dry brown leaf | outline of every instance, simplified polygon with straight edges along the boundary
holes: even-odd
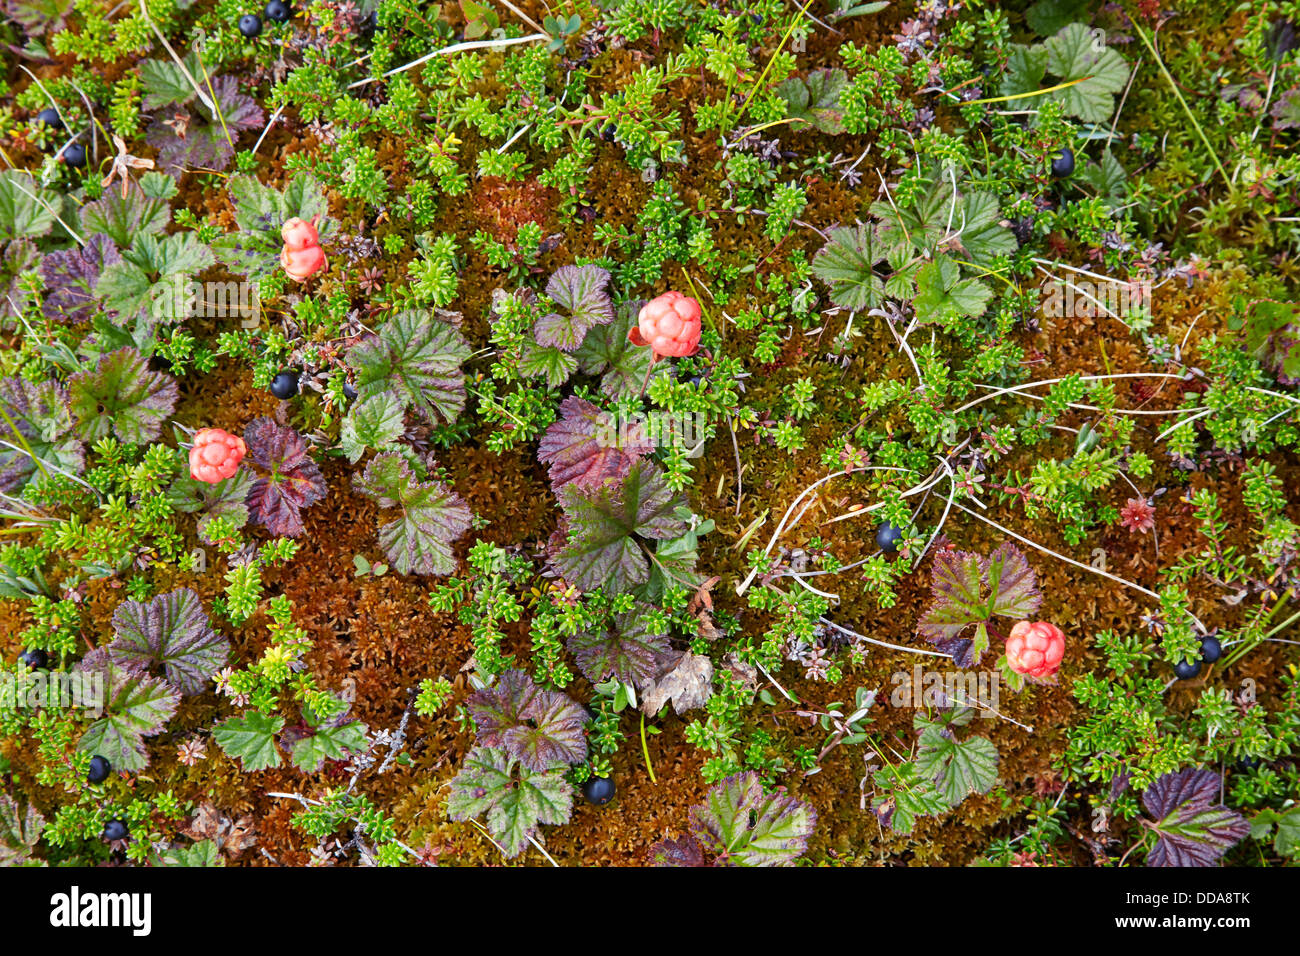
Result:
[[[211,839],[219,852],[224,852],[231,860],[256,843],[256,832],[251,815],[243,815],[236,821],[232,821],[228,818],[211,803],[204,803],[198,807],[195,816],[183,833],[196,840]]]
[[[704,705],[710,697],[713,666],[709,656],[685,652],[676,662],[661,670],[659,677],[641,688],[640,705],[643,712],[648,715],[658,714],[671,699],[676,713],[681,714]]]

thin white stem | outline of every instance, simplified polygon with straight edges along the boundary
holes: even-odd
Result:
[[[955,410],[952,414],[955,415],[1004,394],[1017,394],[1026,389],[1054,385],[1067,379],[1060,377],[1005,387],[998,387],[982,383],[971,383],[975,387],[993,389],[989,394],[973,400]],[[1186,376],[1177,373],[1117,373],[1102,375],[1080,376],[1080,381],[1100,381],[1136,378],[1155,378],[1185,380]]]
[[[796,699],[779,684],[766,668],[760,663],[755,662],[757,667],[764,675],[778,690],[784,697],[792,703],[797,704]]]
[[[1161,432],[1155,439],[1156,442],[1161,441],[1170,434],[1180,428],[1212,413],[1215,409],[1206,408],[1188,418],[1183,419]]]
[[[788,508],[769,541],[763,555],[770,555],[780,536],[786,529],[786,524],[794,510],[804,499],[808,495],[818,487],[832,479],[863,471],[887,470],[892,471],[902,471],[906,469],[884,466],[872,466],[868,467],[845,469],[825,476],[807,487],[792,503]],[[751,570],[745,580],[738,585],[736,591],[737,595],[743,595],[758,572],[756,568]]]
[[[267,123],[254,146],[252,152],[256,154],[265,138],[278,119],[285,109],[285,104],[281,104],[274,112]]]
[[[951,659],[951,655],[940,652],[903,646],[868,637],[838,624],[825,617],[819,617],[820,622],[844,634],[867,643],[887,648],[924,656],[933,656]]]
[[[499,48],[551,39],[545,32],[518,38],[509,38],[500,40],[463,42],[435,50],[408,63],[388,71],[380,77],[368,77],[350,84],[347,89],[355,89],[414,68],[438,56],[471,50]]]

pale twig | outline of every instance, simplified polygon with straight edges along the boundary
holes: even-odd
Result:
[[[551,39],[545,32],[524,37],[485,41],[471,41],[459,43],[432,51],[408,63],[388,71],[380,77],[368,77],[350,84],[347,89],[352,90],[389,77],[414,68],[438,56],[471,50],[501,48],[524,43]]]

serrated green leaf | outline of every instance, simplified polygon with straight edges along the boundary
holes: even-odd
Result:
[[[918,318],[924,322],[933,322],[947,326],[962,317],[977,317],[982,314],[992,296],[991,290],[977,279],[960,279],[960,267],[945,255],[919,269],[917,276],[917,293],[914,304]]]
[[[292,751],[292,763],[305,772],[316,772],[326,760],[343,760],[350,753],[361,753],[367,749],[365,725],[358,721],[353,721],[338,727],[320,727],[312,734],[295,741]]]
[[[875,249],[872,226],[859,224],[853,227],[833,227],[829,231],[827,244],[815,255],[812,265],[812,272],[830,287],[831,299],[837,306],[858,310],[877,308],[883,303],[884,281],[874,273],[875,265],[884,255]]]
[[[93,443],[110,434],[127,443],[141,444],[156,440],[161,433],[162,425],[175,408],[178,392],[175,381],[164,374],[151,371],[142,355],[135,348],[127,347],[103,355],[92,370],[80,372],[70,378],[68,385],[70,408],[76,420],[75,433],[86,442]]]
[[[449,324],[433,318],[424,310],[407,310],[393,315],[377,335],[372,335],[349,351],[347,361],[357,371],[358,391],[361,401],[389,391],[432,423],[456,421],[465,405],[466,393],[461,365],[472,355],[472,348],[461,333]]]
[[[660,540],[682,535],[688,527],[677,513],[685,504],[668,486],[661,471],[652,463],[642,460],[633,464],[623,482],[611,482],[588,493],[569,484],[557,492],[569,523],[569,540],[554,561],[556,569],[569,581],[586,590],[602,586],[613,595],[647,582],[650,574],[649,562],[642,550],[641,538]]]
[[[270,716],[250,709],[240,716],[232,717],[215,725],[213,732],[214,739],[228,756],[239,759],[243,769],[250,772],[279,766],[281,762],[275,739],[284,727],[284,718]]]
[[[770,793],[765,791],[760,778],[753,772],[747,772],[726,779],[710,790],[703,805],[691,808],[692,831],[706,851],[725,864],[739,866],[768,866],[791,865],[807,849],[807,841],[815,829],[817,814],[813,808],[780,790]]]
[[[344,419],[340,431],[340,446],[350,462],[356,464],[369,448],[381,452],[404,433],[404,405],[393,393],[385,391],[357,403]]]
[[[452,573],[456,566],[452,545],[471,525],[472,513],[461,497],[437,481],[421,482],[415,477],[406,461],[398,454],[389,452],[377,456],[370,461],[362,475],[353,476],[354,486],[362,493],[375,500],[381,508],[399,508],[402,516],[379,527],[379,539],[387,557],[400,574],[412,573],[445,575]]]
[[[915,762],[919,773],[934,782],[936,790],[950,807],[955,807],[971,793],[986,793],[996,783],[998,752],[990,740],[980,736],[970,736],[960,742],[949,732],[932,723],[925,723],[920,737]]]
[[[130,674],[110,662],[101,650],[83,660],[81,665],[86,672],[99,671],[104,675],[106,694],[104,713],[83,734],[78,743],[78,750],[104,756],[115,769],[135,771],[144,769],[149,764],[143,738],[161,733],[180,703],[180,693],[162,680],[141,674]]]
[[[511,859],[522,852],[541,824],[560,824],[568,822],[573,802],[573,788],[564,778],[562,768],[539,773],[528,770],[502,750],[479,746],[470,751],[462,769],[452,782],[446,811],[452,820],[460,821],[486,816],[486,827]]]
[[[31,174],[20,170],[7,169],[0,172],[0,242],[8,242],[25,237],[37,237],[47,235],[56,220],[55,212],[60,201],[58,195],[40,188]]]

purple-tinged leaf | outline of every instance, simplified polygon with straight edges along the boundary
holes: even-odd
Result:
[[[936,551],[932,571],[932,602],[918,623],[917,633],[962,666],[967,667],[976,664],[988,646],[987,622],[995,615],[1023,618],[1037,609],[1041,600],[1034,573],[1023,554],[1012,544],[1004,543],[987,558],[972,552]],[[967,627],[976,626],[974,637],[966,636]]]
[[[304,532],[301,510],[326,497],[327,487],[316,463],[309,457],[306,445],[301,437],[293,428],[279,425],[264,415],[256,419],[247,426],[243,435],[249,458],[268,472],[253,483],[246,502],[252,519],[266,527],[272,534],[296,537]]]
[[[33,455],[48,468],[49,464],[78,475],[84,468],[85,455],[83,445],[70,434],[73,424],[68,408],[68,394],[53,378],[47,378],[35,383],[14,375],[0,381],[0,437],[15,448],[0,445],[0,491],[10,492],[27,483],[39,470]]]
[[[77,666],[77,672],[87,675],[102,675],[106,692],[104,714],[87,729],[78,742],[78,750],[103,756],[118,770],[141,771],[149,764],[143,738],[161,733],[177,708],[181,698],[179,692],[163,680],[140,674],[134,674],[113,663],[105,651],[101,649],[86,655]]]
[[[93,370],[82,371],[71,377],[68,384],[71,410],[77,422],[75,428],[78,437],[91,444],[111,434],[125,443],[144,444],[155,440],[160,436],[163,423],[174,410],[178,395],[177,385],[171,377],[149,369],[146,361],[136,348],[126,347],[101,356]]]
[[[45,818],[29,799],[25,811],[20,814],[18,802],[6,792],[0,792],[0,868],[18,867],[31,860],[31,852],[38,844],[46,823]]]
[[[27,239],[11,240],[0,254],[0,328],[8,329],[17,326],[33,296],[25,288],[24,274],[39,270],[40,258],[35,245]]]
[[[568,522],[569,536],[566,544],[554,559],[554,567],[564,578],[586,591],[603,586],[610,594],[626,591],[649,580],[650,566],[640,539],[662,540],[683,535],[689,526],[677,515],[686,503],[669,488],[662,472],[650,462],[643,460],[635,463],[622,481],[604,485],[587,494],[570,484],[560,489],[558,496]]]
[[[1143,804],[1155,822],[1152,828],[1159,838],[1146,857],[1147,866],[1209,867],[1218,865],[1223,854],[1250,833],[1250,826],[1244,817],[1219,803],[1220,776],[1210,771],[1192,768],[1166,774],[1155,780],[1142,795]]]
[[[387,557],[399,573],[447,575],[457,568],[452,545],[471,526],[473,515],[464,499],[438,481],[418,481],[406,461],[395,452],[379,454],[370,461],[362,475],[352,478],[358,491],[376,501],[381,508],[401,508],[401,517],[379,526],[379,539]]]
[[[215,79],[212,85],[220,116],[213,113],[199,100],[193,101],[188,108],[167,108],[158,113],[146,131],[146,141],[158,151],[158,167],[174,175],[193,169],[223,171],[235,154],[234,144],[241,132],[262,127],[265,115],[253,98],[238,92],[238,83],[234,77],[224,76]]]
[[[589,330],[598,325],[606,325],[613,321],[614,315],[612,303],[607,291],[610,275],[605,269],[592,265],[560,267],[551,277],[546,288],[546,295],[569,314],[555,312],[547,314],[536,323],[535,337],[538,344],[571,352],[579,348]]]
[[[637,687],[653,682],[658,675],[657,661],[659,656],[670,652],[667,634],[651,631],[642,612],[633,611],[616,616],[610,627],[589,631],[581,631],[567,639],[567,646],[583,674],[595,684],[612,678]]]
[[[538,459],[550,466],[549,472],[553,490],[557,490],[571,482],[580,489],[591,490],[613,479],[622,479],[628,474],[633,463],[654,449],[640,426],[631,426],[620,430],[615,416],[576,396],[569,396],[560,405],[561,418],[548,427],[539,444]]]
[[[471,695],[467,702],[478,728],[478,743],[484,746],[501,748],[532,771],[543,772],[564,764],[579,764],[588,755],[584,730],[587,714],[582,707],[560,692],[539,687],[525,671],[509,670],[502,673],[495,684]]]
[[[665,838],[650,846],[648,854],[650,865],[658,867],[702,867],[708,865],[702,845],[694,836],[687,834],[677,839]]]
[[[542,824],[560,824],[568,822],[572,808],[574,792],[560,768],[552,768],[542,772],[532,772],[503,750],[478,745],[467,755],[463,768],[451,782],[451,794],[447,802],[447,813],[452,820],[461,821],[485,815],[487,829],[502,846],[507,856],[512,858],[519,855]]]
[[[1041,606],[1041,593],[1037,585],[1036,575],[1023,553],[1010,542],[1004,542],[990,554],[987,560],[986,580],[991,596],[990,610],[991,614],[1019,620],[1027,618]]]
[[[718,864],[740,866],[765,866],[790,865],[806,851],[809,837],[815,830],[817,815],[811,806],[788,795],[782,787],[773,793],[765,792],[759,775],[751,771],[727,778],[710,790],[703,805],[691,809],[692,831],[706,852],[715,857]]]
[[[47,253],[41,261],[41,272],[47,291],[42,306],[43,315],[52,321],[73,324],[89,321],[100,308],[93,292],[103,268],[120,260],[116,245],[106,235],[94,235],[87,240],[85,246]]]
[[[426,311],[408,310],[395,314],[376,335],[370,336],[349,351],[347,361],[357,372],[357,387],[360,401],[390,391],[433,424],[454,422],[463,410],[467,395],[461,366],[472,354],[472,348],[462,334],[450,324],[430,317]]]
[[[107,649],[110,658],[131,674],[155,674],[161,669],[167,680],[185,696],[200,693],[217,672],[226,664],[230,650],[230,641],[212,628],[197,593],[187,587],[157,596],[147,603],[133,600],[124,601],[114,612],[113,623],[116,639]]]

